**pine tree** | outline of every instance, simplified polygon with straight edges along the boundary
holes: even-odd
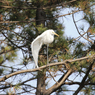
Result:
[[[79,86],[73,93],[73,95],[77,95],[81,90],[84,93],[89,95],[94,93],[95,78],[94,69],[95,71],[94,56],[94,46],[95,42],[93,37],[95,28],[95,5],[94,0],[9,0],[5,1],[1,0],[0,3],[0,76],[1,74],[0,79],[1,82],[0,89],[2,93],[13,94],[24,94],[22,93],[41,95],[49,95],[53,93],[57,95],[63,95],[65,91],[71,91],[65,86],[68,85],[73,85],[75,84]],[[46,66],[47,62],[46,47],[44,44],[40,51],[39,56],[39,66],[41,70],[33,68],[34,63],[31,51],[30,45],[33,40],[44,31],[48,29],[54,29],[56,33],[59,34],[59,37],[55,37],[55,39],[53,43],[49,45],[49,57],[48,62],[49,60],[49,65]],[[58,18],[66,16],[67,15],[72,15],[72,18],[76,28],[80,36],[76,39],[67,37],[64,36],[64,26],[59,22]],[[84,33],[84,28],[80,28],[83,33],[82,35],[81,32],[80,32],[74,17],[74,14],[81,11],[83,11],[84,15],[83,19],[89,23],[89,27],[87,31],[85,32]],[[60,13],[60,9],[64,9],[62,8],[73,8],[74,10],[70,13],[62,15],[58,14]],[[23,57],[22,61],[18,61],[18,57],[20,57],[18,52],[20,52],[21,53]],[[88,42],[85,44],[78,39],[82,38],[82,37]],[[77,82],[76,83],[75,79],[80,76],[81,80]],[[52,83],[51,85],[49,81],[52,79],[53,85]],[[73,79],[70,77],[74,74],[75,74]],[[72,53],[70,50],[72,46],[73,48]],[[36,84],[37,81],[37,86]]]

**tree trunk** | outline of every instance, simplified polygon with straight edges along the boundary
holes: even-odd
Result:
[[[36,25],[41,25],[42,23],[45,27],[45,19],[46,15],[44,11],[45,10],[41,8],[39,4],[36,11]]]
[[[37,81],[37,86],[36,95],[44,95],[45,89],[46,91],[45,86],[45,81],[46,77],[45,79],[46,74],[45,73],[47,72],[40,71],[38,72]]]
[[[44,91],[46,90],[45,87],[45,83],[46,71],[42,70],[44,71],[38,71],[37,82],[37,86],[36,95],[44,95]],[[36,24],[37,26],[43,24],[45,27],[45,13],[43,9],[41,9],[40,5],[37,5],[36,18]]]

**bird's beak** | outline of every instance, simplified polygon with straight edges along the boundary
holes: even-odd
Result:
[[[54,32],[54,36],[55,35],[59,37],[59,35]]]

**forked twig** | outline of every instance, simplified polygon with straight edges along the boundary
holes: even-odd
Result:
[[[52,75],[50,71],[47,69],[47,71],[48,71],[50,75],[56,83],[58,83]]]
[[[86,38],[82,35],[81,34],[79,31],[74,18],[74,14],[72,14],[73,21],[78,33],[80,33],[78,34],[86,40],[92,43],[92,44],[94,43],[90,40]]]

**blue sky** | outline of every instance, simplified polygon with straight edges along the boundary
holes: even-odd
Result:
[[[63,26],[65,26],[64,32],[65,31],[65,34],[67,37],[74,37],[75,38],[79,36],[78,32],[77,31],[72,18],[72,15],[68,15],[64,17],[60,17],[59,20],[61,23],[63,23]],[[82,11],[81,12],[78,12],[74,14],[75,21],[78,21],[77,23],[77,25],[80,31],[80,27],[84,27],[84,31],[86,31],[88,29],[89,25],[85,20],[81,20],[84,17],[84,13]],[[72,10],[75,10],[71,8],[70,10],[69,8],[63,9],[60,11],[60,15],[67,14],[67,13],[70,13]],[[82,39],[83,41],[84,39]],[[80,20],[80,21],[79,21]]]

